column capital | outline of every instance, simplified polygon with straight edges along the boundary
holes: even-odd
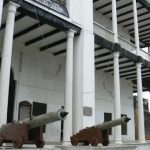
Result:
[[[118,51],[117,51],[113,52],[114,59],[115,58],[119,58],[120,52]]]
[[[148,53],[150,53],[150,44],[148,47]]]
[[[67,37],[72,38],[74,38],[74,34],[77,32],[71,29],[70,28],[67,32]]]
[[[141,62],[137,62],[136,64],[137,68],[141,68],[142,63]]]
[[[21,5],[19,5],[11,1],[8,3],[8,11],[11,12],[16,13],[16,9]]]

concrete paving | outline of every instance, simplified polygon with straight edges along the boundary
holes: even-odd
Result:
[[[111,144],[108,146],[102,146],[100,143],[99,145],[95,147],[91,146],[77,146],[67,145],[69,146],[63,145],[45,145],[44,148],[37,148],[33,145],[23,145],[22,149],[16,149],[19,150],[150,150],[150,143],[148,142],[146,143],[140,144],[136,143],[120,144]],[[0,148],[2,150],[8,150],[6,149],[16,150],[13,146],[9,144],[9,145],[1,147]]]

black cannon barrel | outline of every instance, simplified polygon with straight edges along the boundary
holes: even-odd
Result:
[[[104,130],[120,125],[125,124],[130,120],[132,120],[126,116],[124,116],[122,117],[121,118],[106,122],[104,122],[104,123],[93,126],[95,128],[101,128],[99,129]]]

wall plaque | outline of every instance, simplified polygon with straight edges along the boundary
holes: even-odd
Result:
[[[90,107],[84,106],[83,108],[83,112],[84,116],[92,116],[92,107]]]
[[[31,118],[31,112],[32,104],[30,102],[26,101],[23,101],[19,103],[19,110],[18,119],[21,120],[27,118]]]

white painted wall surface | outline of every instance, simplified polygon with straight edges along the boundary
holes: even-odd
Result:
[[[96,96],[96,124],[101,123],[104,121],[104,112],[108,113],[112,113],[112,120],[114,117],[114,104],[113,85],[113,77],[111,74],[105,73],[101,71],[97,71],[96,74]],[[134,110],[133,106],[132,85],[130,82],[123,79],[120,80],[121,92],[121,113],[126,115],[131,118],[131,120],[128,124],[128,126],[127,135],[123,135],[123,141],[132,141],[136,138],[134,138],[135,133],[134,126]],[[110,139],[113,140],[113,136],[110,136]],[[114,131],[112,129],[112,135],[114,135]]]
[[[49,53],[45,52],[45,53],[40,52],[36,49],[30,47],[26,47],[21,44],[14,42],[13,54],[12,63],[13,69],[15,73],[15,78],[19,84],[16,90],[16,102],[21,102],[19,101],[27,100],[32,103],[33,101],[47,103],[47,111],[54,111],[60,108],[64,104],[65,76],[65,58],[60,56],[58,57],[54,57]],[[95,85],[96,94],[96,106],[95,110],[96,114],[96,124],[103,122],[104,118],[104,112],[109,112],[113,113],[113,78],[111,74],[105,74],[102,71],[96,72],[96,77],[95,75],[96,81],[95,80],[96,86]],[[123,140],[134,140],[134,124],[133,117],[134,119],[133,106],[132,91],[132,87],[131,83],[121,79],[121,100],[122,104],[121,105],[123,114],[127,114],[132,120],[128,124],[128,136],[123,136]],[[46,134],[44,134],[45,141],[60,141],[60,122],[56,122],[46,126]],[[90,95],[86,94],[85,100],[86,99],[88,100],[83,102],[85,106],[89,106],[94,102],[90,103]],[[19,68],[20,64],[19,59],[19,52],[23,52],[23,55],[21,67],[21,71],[19,74]],[[85,116],[84,120],[88,127],[91,123],[91,118],[89,121]],[[15,112],[15,117],[17,120],[18,112],[18,103]],[[110,136],[110,139],[113,140],[113,136]],[[90,78],[90,76],[87,75],[87,78]]]
[[[37,49],[32,47],[26,47],[22,44],[15,42],[14,44],[12,60],[12,64],[15,74],[15,79],[17,80],[16,99],[17,104],[15,110],[15,117],[17,120],[18,112],[18,104],[20,101],[27,100],[30,102],[34,101],[39,102],[47,103],[47,111],[53,111],[60,108],[64,103],[65,79],[65,57],[53,57],[50,53],[46,52],[41,52]],[[87,17],[83,19],[83,12],[85,16],[89,13],[86,13],[93,8],[92,3],[91,5],[92,0],[88,0],[89,4],[86,0],[83,1],[79,0],[70,0],[71,7],[75,8],[71,11],[72,19],[76,24],[80,24],[83,28],[80,38],[75,37],[75,42],[74,44],[78,54],[77,53],[76,57],[82,57],[78,63],[81,71],[76,73],[80,76],[77,76],[78,82],[83,82],[80,85],[81,91],[77,91],[79,100],[83,100],[83,106],[88,106],[92,107],[94,112],[92,117],[84,117],[83,127],[88,126],[95,124],[95,112],[96,114],[96,123],[103,122],[103,113],[107,111],[113,113],[113,78],[110,74],[105,75],[101,72],[96,72],[96,75],[91,74],[91,71],[93,71],[94,61],[94,52],[93,19],[92,13]],[[128,125],[130,135],[124,136],[124,140],[134,139],[133,105],[132,94],[132,85],[128,82],[124,80],[121,80],[121,91],[122,113],[130,115],[127,115],[133,119]],[[60,141],[60,121],[46,126],[46,130],[47,132],[44,136],[46,141]],[[94,21],[98,21],[98,23],[104,23],[105,27],[111,28],[111,22],[108,18],[100,17],[94,13]],[[124,30],[120,28],[122,35],[128,38],[128,36]],[[21,64],[20,57],[20,52],[22,52],[22,62]],[[91,81],[95,79],[96,86]],[[95,99],[95,95],[94,91],[96,91],[96,102]],[[85,7],[83,7],[83,3],[85,3]],[[89,65],[93,62],[93,66]],[[93,54],[92,58],[90,55]],[[86,44],[89,43],[89,45]],[[110,138],[113,139],[113,137]]]
[[[64,105],[65,75],[65,60],[66,59],[62,58],[57,59],[57,57],[53,57],[50,53],[43,53],[36,49],[24,47],[22,44],[15,43],[14,46],[13,56],[12,61],[13,69],[15,73],[15,79],[17,80],[16,99],[17,104],[15,110],[15,117],[13,118],[17,119],[18,115],[18,103],[21,101],[27,100],[32,103],[33,101],[36,102],[46,103],[47,105],[47,112],[56,111],[56,110],[61,108],[62,105]],[[59,122],[53,123],[46,126],[46,134],[44,134],[44,137],[46,141],[60,141],[60,120]],[[20,51],[23,52],[22,62],[21,67],[21,72],[19,72],[19,68],[20,64],[19,59],[19,55]]]

